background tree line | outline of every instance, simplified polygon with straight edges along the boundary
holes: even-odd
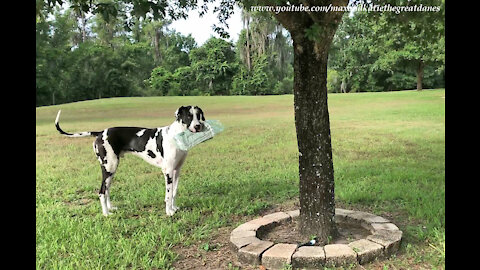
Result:
[[[185,36],[169,28],[170,21],[142,19],[128,15],[133,11],[125,4],[112,2],[120,12],[88,14],[80,8],[54,9],[39,8],[36,26],[36,102],[38,106],[109,97],[132,96],[195,95],[254,95],[291,94],[293,90],[293,43],[288,33],[269,13],[242,11],[243,27],[236,43],[213,37],[199,47],[191,36]],[[422,13],[424,20],[392,20],[393,13],[374,14],[363,12],[344,15],[329,52],[328,73],[328,92],[341,92],[384,91],[444,87],[444,14]]]

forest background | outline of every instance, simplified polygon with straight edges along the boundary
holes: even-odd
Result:
[[[37,5],[36,38],[36,105],[40,106],[111,97],[220,95],[268,95],[293,94],[293,51],[292,40],[287,32],[273,17],[271,13],[242,9],[243,28],[235,42],[222,38],[212,37],[199,47],[192,35],[183,35],[170,27],[171,21],[146,16],[142,18],[131,16],[132,8],[123,2],[106,1],[120,11],[113,15],[109,12],[92,14],[75,7],[66,8]],[[445,87],[445,30],[444,9],[439,12],[425,12],[425,20],[395,21],[387,19],[393,15],[386,13],[373,16],[367,11],[345,13],[329,51],[327,91],[338,93],[361,92],[372,92]]]

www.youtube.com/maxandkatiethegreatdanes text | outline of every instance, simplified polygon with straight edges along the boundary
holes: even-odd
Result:
[[[397,6],[393,6],[389,4],[380,5],[368,4],[367,5],[363,4],[356,5],[338,6],[332,4],[325,6],[306,6],[302,4],[298,5],[256,6],[251,6],[250,11],[273,12],[277,14],[281,12],[350,12],[355,11],[378,12],[394,12],[398,14],[402,12],[440,12],[440,6],[425,6],[421,4],[417,5]]]

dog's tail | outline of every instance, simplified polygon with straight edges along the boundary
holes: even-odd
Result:
[[[75,134],[68,133],[62,130],[59,125],[59,119],[61,111],[60,109],[57,114],[57,116],[55,122],[56,129],[62,134],[69,137],[76,137],[74,138],[82,137],[93,136],[97,136],[103,132],[90,131],[86,132],[74,133]]]

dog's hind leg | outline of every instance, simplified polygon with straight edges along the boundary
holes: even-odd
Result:
[[[104,166],[102,164],[102,182],[99,193],[99,197],[102,209],[102,213],[105,217],[112,213],[109,210],[109,206],[111,206],[109,198],[109,189],[111,182],[112,177],[113,179],[113,173],[107,172]]]
[[[113,179],[114,175],[113,174],[105,180],[106,186],[105,192],[106,206],[110,213],[110,211],[114,211],[118,209],[119,208],[115,207],[111,204],[110,197],[110,190],[111,182]]]
[[[110,199],[110,190],[111,182],[118,166],[119,160],[118,156],[114,153],[111,147],[108,142],[104,142],[103,138],[100,135],[94,143],[94,150],[100,163],[102,172],[102,182],[99,193],[99,198],[101,205],[102,209],[102,213],[105,217],[111,214],[110,210],[114,210],[114,208],[111,204]]]

